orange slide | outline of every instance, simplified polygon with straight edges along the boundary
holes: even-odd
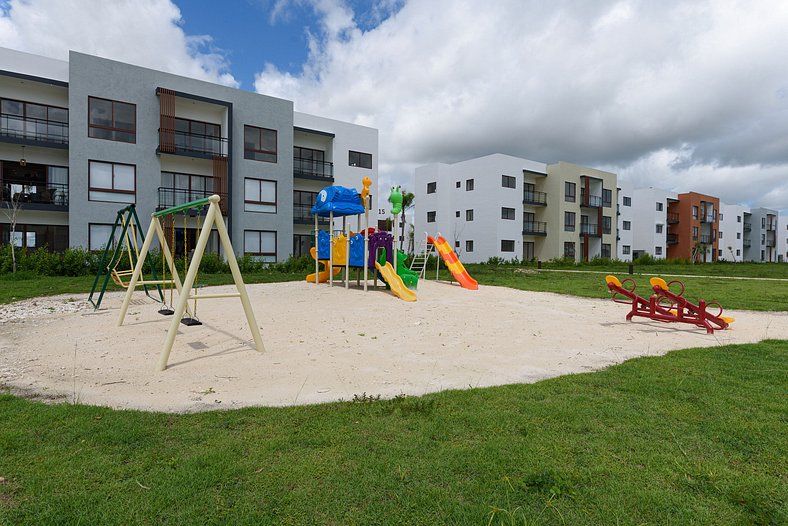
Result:
[[[427,241],[436,247],[454,278],[462,287],[471,290],[478,290],[478,282],[472,278],[459,260],[457,256],[448,243],[440,234],[436,240],[428,235]]]

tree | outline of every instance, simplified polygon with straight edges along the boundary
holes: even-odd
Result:
[[[11,248],[12,264],[12,273],[16,273],[15,245],[16,239],[16,228],[18,213],[21,207],[20,204],[20,200],[23,192],[17,192],[12,196],[10,200],[4,202],[5,206],[4,212],[9,222],[10,233],[9,238],[9,243]]]

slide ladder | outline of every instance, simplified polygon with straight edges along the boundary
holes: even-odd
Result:
[[[425,240],[420,242],[418,249],[411,262],[410,269],[411,270],[418,273],[420,279],[424,279],[427,263],[431,255],[435,252],[435,245]]]

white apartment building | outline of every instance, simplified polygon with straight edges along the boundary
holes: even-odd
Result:
[[[765,208],[754,208],[744,214],[744,233],[743,237],[745,261],[777,262],[777,211]]]
[[[418,167],[415,173],[415,231],[417,239],[440,233],[454,248],[463,262],[476,263],[496,257],[506,260],[546,260],[566,257],[581,260],[614,256],[613,204],[617,197],[616,175],[562,161],[552,165],[502,154],[493,154],[487,156],[450,164],[434,164]]]
[[[719,250],[718,259],[727,261],[738,262],[744,261],[744,221],[745,213],[749,213],[749,208],[738,204],[731,205],[726,203],[720,203],[719,237],[718,250]]]
[[[668,211],[668,205],[677,199],[676,193],[653,187],[643,188],[635,188],[630,182],[623,181],[619,183],[618,219],[617,224],[619,234],[618,258],[623,261],[631,261],[647,253],[658,260],[666,258],[668,244],[676,242],[668,232],[668,228],[675,220]]]
[[[632,227],[635,222],[636,214],[632,204],[632,200],[634,193],[634,187],[629,181],[618,181],[618,188],[617,217],[617,258],[621,261],[632,261],[632,249],[634,245],[634,231]]]
[[[778,251],[778,262],[788,262],[788,216],[782,215],[778,217],[777,243]]]

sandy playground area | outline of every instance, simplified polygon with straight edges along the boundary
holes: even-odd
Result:
[[[123,408],[181,412],[260,405],[278,406],[348,400],[361,393],[390,397],[400,394],[415,395],[443,390],[531,382],[568,373],[588,372],[638,356],[657,355],[681,348],[755,342],[768,338],[788,339],[788,313],[725,311],[736,318],[733,328],[707,335],[703,329],[683,324],[668,324],[637,318],[632,322],[624,321],[628,308],[604,299],[588,299],[486,286],[472,292],[443,282],[421,281],[416,303],[402,302],[383,289],[369,291],[301,282],[247,285],[267,352],[255,352],[240,302],[237,298],[204,300],[197,309],[204,326],[180,327],[166,372],[155,371],[170,319],[157,314],[158,304],[136,291],[124,327],[115,327],[123,292],[108,293],[100,310],[94,312],[83,296],[68,295],[30,300],[0,306],[0,383],[32,396]],[[233,292],[233,285],[201,289],[207,292]]]

